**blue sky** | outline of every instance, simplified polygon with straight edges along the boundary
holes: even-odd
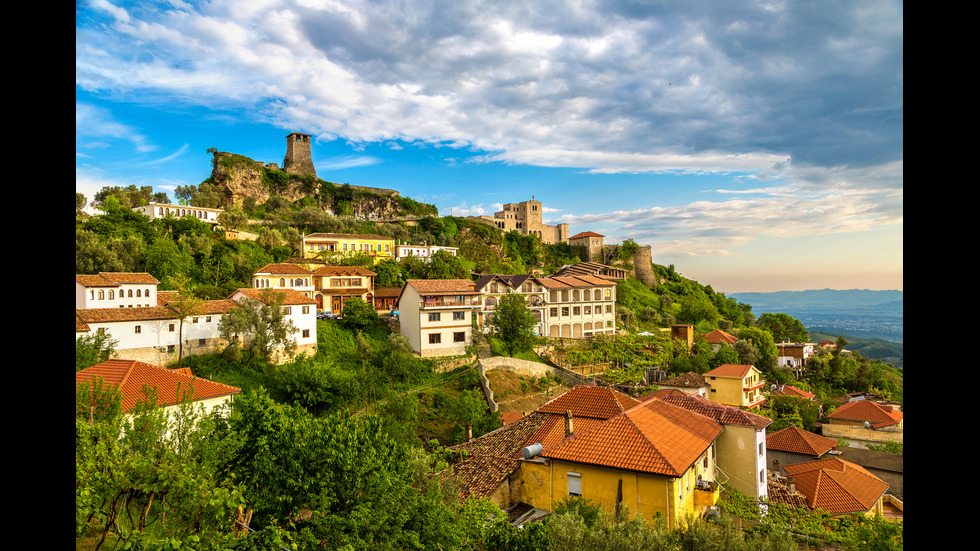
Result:
[[[148,185],[171,194],[177,185],[197,185],[210,175],[210,147],[281,165],[288,132],[314,134],[313,157],[319,176],[327,181],[397,189],[401,194],[436,205],[442,215],[493,214],[503,203],[542,200],[547,223],[568,222],[571,232],[596,231],[610,244],[629,238],[652,247],[653,260],[725,293],[833,288],[903,289],[903,6],[901,2],[688,1],[531,2],[310,0],[120,2],[118,0],[76,1],[76,190],[90,198],[104,186]]]

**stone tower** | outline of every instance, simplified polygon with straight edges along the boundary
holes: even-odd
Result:
[[[284,158],[282,170],[288,173],[302,175],[309,175],[316,177],[315,169],[312,161],[311,148],[311,135],[297,132],[293,132],[287,136],[287,151]]]

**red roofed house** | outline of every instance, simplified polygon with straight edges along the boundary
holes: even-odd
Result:
[[[845,438],[853,444],[863,447],[868,443],[903,442],[903,413],[895,406],[879,404],[870,400],[856,400],[840,406],[826,416],[829,422],[822,425],[821,430],[822,434],[830,438]]]
[[[588,231],[581,232],[568,238],[569,245],[576,247],[583,247],[586,253],[581,257],[587,262],[603,262],[603,240],[604,236],[595,232]]]
[[[779,387],[770,394],[795,397],[810,401],[815,399],[816,395],[793,386],[784,384]]]
[[[804,367],[807,359],[814,354],[814,343],[800,343],[782,342],[776,344],[777,350],[777,364],[780,366],[790,367],[798,370]]]
[[[734,345],[737,341],[736,337],[720,329],[716,329],[704,335],[703,334],[704,341],[712,345],[712,349],[716,352],[720,349],[722,345]]]
[[[795,426],[791,426],[767,435],[766,444],[770,470],[776,473],[783,473],[784,468],[788,465],[822,458],[827,453],[836,450],[838,441],[802,429]]]
[[[765,401],[762,391],[765,381],[760,371],[752,365],[738,364],[725,364],[703,374],[710,387],[709,399],[717,403],[741,407],[752,408],[757,407]]]
[[[139,273],[100,272],[94,275],[76,274],[76,309],[113,308],[133,308],[157,306],[156,294],[160,281],[148,273],[143,272]]]
[[[294,289],[238,289],[228,298],[231,300],[249,303],[257,308],[264,304],[268,304],[265,293],[274,293],[281,298],[286,320],[292,321],[296,329],[292,336],[296,343],[295,354],[306,353],[315,354],[317,343],[315,300]]]
[[[263,289],[267,288],[280,289],[292,289],[311,297],[313,292],[313,275],[310,270],[297,263],[270,263],[252,273],[251,282],[253,289]]]
[[[610,512],[626,507],[635,515],[648,519],[661,514],[673,528],[690,515],[697,516],[719,499],[716,481],[716,441],[724,429],[716,420],[656,398],[642,402],[607,387],[580,385],[555,398],[521,419],[473,440],[450,448],[454,451],[466,451],[469,456],[446,471],[461,484],[461,495],[492,496],[503,509],[520,502],[549,512],[567,496],[581,496],[601,504]]]
[[[231,386],[192,376],[185,369],[171,370],[158,366],[134,360],[112,359],[76,372],[76,386],[84,382],[94,384],[96,380],[101,379],[103,385],[118,388],[122,396],[122,410],[128,413],[141,401],[146,399],[145,387],[156,390],[158,406],[172,410],[182,402],[186,395],[195,406],[201,405],[209,412],[219,406],[232,400],[234,395],[240,393],[240,389]]]
[[[860,466],[835,457],[790,465],[784,467],[792,486],[806,497],[807,506],[815,510],[822,510],[833,516],[841,516],[856,513],[872,516],[883,512],[883,496],[889,485]]]
[[[467,279],[430,280],[414,279],[406,282],[398,298],[400,331],[410,342],[414,351],[423,357],[454,356],[464,354],[467,346],[471,341],[472,320],[482,306],[480,294],[475,288],[474,283]]]

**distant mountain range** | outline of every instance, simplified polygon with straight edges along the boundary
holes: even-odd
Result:
[[[893,290],[864,290],[858,289],[842,290],[824,289],[822,290],[736,293],[725,295],[738,301],[752,306],[752,311],[757,317],[765,312],[786,313],[800,320],[809,331],[877,339],[899,343],[903,343],[903,291]]]

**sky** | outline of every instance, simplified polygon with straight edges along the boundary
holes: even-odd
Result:
[[[903,289],[903,3],[894,1],[650,1],[296,0],[158,1],[80,0],[76,4],[76,191],[90,199],[105,186],[151,186],[176,201],[175,187],[201,184],[211,173],[211,147],[282,165],[289,132],[310,133],[316,175],[329,182],[388,188],[437,207],[442,216],[493,215],[502,205],[533,199],[543,202],[545,224],[569,223],[571,235],[589,230],[604,235],[607,245],[629,239],[651,247],[653,261],[723,293],[818,289]]]

